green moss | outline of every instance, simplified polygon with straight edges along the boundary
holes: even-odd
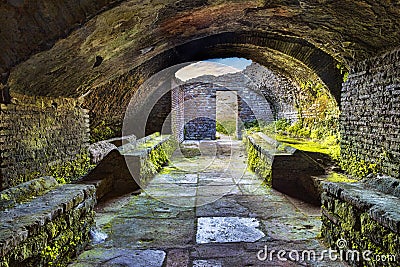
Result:
[[[271,164],[269,164],[267,159],[259,152],[256,149],[252,144],[247,138],[244,138],[246,147],[246,149],[248,160],[247,162],[249,170],[253,171],[254,172],[261,177],[265,181],[266,185],[271,186],[272,184],[271,168]]]
[[[346,82],[348,80],[349,72],[347,67],[340,63],[339,62],[336,66],[337,69],[341,71],[340,72],[343,76],[343,82]]]
[[[289,145],[299,150],[311,152],[316,152],[325,154],[329,155],[329,151],[328,147],[325,146],[320,143],[313,141],[304,139],[296,138],[289,137],[280,135],[276,135],[275,138],[278,141]]]
[[[140,177],[143,183],[147,181],[152,177],[159,171],[169,162],[169,158],[171,157],[177,146],[177,142],[171,137],[170,139],[151,149],[150,153],[146,155],[141,158]],[[156,143],[158,144],[160,141],[159,139]],[[152,140],[148,142],[155,142]],[[165,138],[162,135],[161,138]]]
[[[27,240],[17,246],[9,253],[0,259],[0,266],[66,266],[77,253],[83,249],[89,239],[89,231],[94,222],[94,215],[93,211],[88,211],[82,215],[82,210],[74,209],[69,212],[60,216],[56,219],[48,223],[31,233]]]
[[[48,167],[47,172],[46,170],[47,175],[54,177],[59,183],[64,184],[73,181],[77,180],[88,173],[90,169],[96,166],[91,164],[89,155],[86,152],[81,154],[77,155],[75,160],[65,162]]]
[[[11,197],[7,194],[0,194],[0,201],[7,201],[11,200]]]
[[[331,182],[351,183],[357,182],[358,180],[348,178],[347,176],[342,174],[336,173],[332,173],[327,177],[326,181]]]
[[[164,167],[163,167],[159,173],[162,174],[167,174],[179,172],[181,172],[183,171],[174,166],[166,166]]]
[[[114,129],[113,129],[108,125],[107,125],[105,121],[101,121],[96,127],[91,130],[90,141],[91,143],[95,143],[100,141],[110,139],[114,137],[115,137],[117,131]]]
[[[342,148],[343,152],[342,155],[344,155],[341,159],[339,163],[340,167],[354,177],[363,178],[372,173],[373,174],[377,174],[380,169],[381,161],[373,162],[365,161],[364,159],[360,159],[349,147],[346,147]]]

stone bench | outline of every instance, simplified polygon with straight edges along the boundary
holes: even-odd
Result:
[[[275,189],[290,196],[298,198],[313,204],[320,205],[320,189],[314,177],[325,174],[324,168],[313,159],[301,151],[277,141],[269,137],[262,133],[254,133],[245,137],[245,141],[248,155],[248,160],[249,168],[262,178]]]
[[[359,262],[348,260],[352,266],[399,266],[400,258],[400,180],[385,176],[378,176],[376,177],[370,177],[360,182],[354,183],[325,183],[323,187],[324,191],[322,195],[322,219],[323,223],[322,228],[322,234],[325,240],[334,248],[338,248],[337,242],[342,239],[346,241],[347,248],[351,250],[357,250],[361,253],[368,250],[375,254],[382,255],[387,258],[387,262],[371,261],[366,261],[361,258]]]
[[[95,154],[100,160],[97,165],[80,183],[91,184],[96,185],[97,191],[96,196],[99,199],[110,193],[119,195],[135,191],[145,186],[148,182],[157,172],[161,166],[167,162],[178,145],[170,135],[161,135],[157,133],[137,140],[133,139],[118,147],[113,144],[102,141],[100,145],[97,143],[90,148],[91,154]],[[98,151],[95,150],[97,145]]]
[[[94,214],[93,209],[96,202],[94,186],[74,184],[59,185],[53,177],[43,177],[0,192],[0,266],[35,266],[66,265],[68,261],[84,249],[89,240],[89,232],[94,223]]]

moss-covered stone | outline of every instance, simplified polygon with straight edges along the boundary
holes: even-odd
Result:
[[[247,138],[243,138],[246,147],[248,167],[251,171],[255,172],[258,175],[263,179],[264,179],[267,185],[271,186],[272,184],[271,169],[272,165],[272,161],[259,151],[252,142],[250,142]]]
[[[345,186],[338,184],[339,191],[332,188],[323,193],[322,200],[322,208],[323,212],[321,233],[325,241],[329,243],[331,247],[338,249],[337,241],[345,239],[347,248],[339,248],[344,251],[349,250],[357,250],[361,256],[363,252],[370,251],[369,260],[360,258],[360,260],[348,260],[351,266],[375,267],[378,266],[388,266],[392,267],[397,266],[400,260],[400,236],[398,232],[391,229],[381,223],[388,221],[390,215],[382,213],[379,218],[372,217],[372,211],[377,204],[381,209],[389,211],[391,208],[391,202],[397,199],[387,196],[387,200],[382,196],[382,192],[375,191],[360,184],[350,184]],[[380,194],[380,197],[375,196],[375,201],[372,196],[361,199],[359,194],[363,194],[359,189],[364,189],[366,194]],[[363,203],[368,200],[370,203]]]
[[[64,266],[84,248],[89,240],[89,233],[90,229],[94,224],[94,214],[93,210],[95,201],[95,195],[94,187],[82,185],[64,185],[56,189],[34,199],[27,203],[16,206],[9,213],[1,212],[1,216],[2,220],[0,230],[0,267],[17,266]],[[11,224],[9,223],[12,216],[15,221]]]
[[[0,210],[8,209],[20,203],[28,201],[33,198],[40,196],[46,193],[50,190],[58,186],[58,182],[52,177],[43,177],[27,182],[0,192]]]

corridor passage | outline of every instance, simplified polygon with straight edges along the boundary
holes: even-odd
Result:
[[[109,235],[104,241],[91,244],[72,266],[142,266],[146,267],[161,266],[194,266],[198,267],[223,266],[348,266],[338,261],[329,261],[329,254],[322,252],[326,249],[318,238],[320,223],[319,209],[289,198],[263,184],[261,180],[246,168],[246,158],[243,144],[239,141],[223,138],[216,141],[188,141],[175,153],[170,164],[163,169],[139,195],[130,195],[114,199],[98,206],[96,217],[97,225],[100,231]],[[305,249],[312,254],[302,254]]]

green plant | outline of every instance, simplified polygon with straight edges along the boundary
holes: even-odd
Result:
[[[279,131],[285,131],[289,128],[291,124],[290,125],[290,120],[289,122],[286,118],[282,118],[278,120],[273,123],[275,127],[276,130]]]
[[[216,123],[216,131],[220,133],[228,135],[228,132],[222,124],[218,121]]]
[[[346,82],[348,80],[349,72],[348,70],[343,64],[339,63],[336,66],[336,67],[340,72],[343,76],[343,82]]]
[[[105,121],[101,121],[100,124],[95,127],[91,132],[90,141],[91,143],[95,143],[100,141],[109,139],[115,136],[115,132],[110,126],[106,125],[106,123]]]

